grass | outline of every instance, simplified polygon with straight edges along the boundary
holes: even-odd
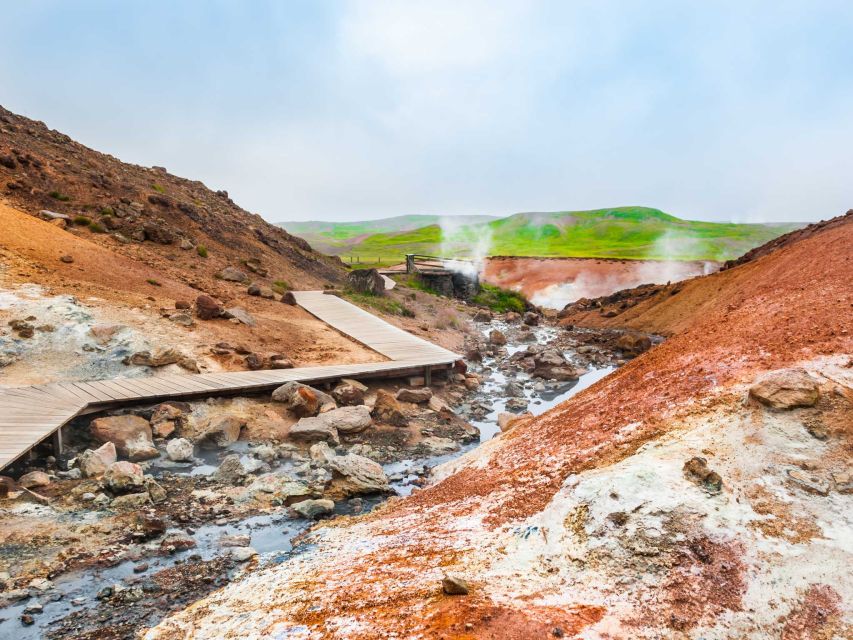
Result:
[[[160,282],[155,279],[151,278],[150,278],[146,280],[147,283],[158,287],[162,286]]]
[[[412,309],[401,302],[389,296],[377,296],[369,294],[361,293],[349,290],[345,290],[342,295],[356,305],[370,307],[384,313],[391,315],[396,315],[404,317],[415,317],[415,313]]]
[[[63,194],[57,191],[51,191],[48,195],[52,198],[59,201],[66,202],[71,200],[71,197]]]
[[[106,229],[100,224],[93,221],[88,225],[91,232],[96,233],[106,233]]]
[[[517,292],[505,289],[492,285],[481,283],[481,292],[471,300],[474,304],[486,307],[496,313],[505,313],[511,311],[523,313],[527,307],[527,302],[523,295]]]
[[[208,250],[206,246],[204,245],[199,244],[196,248],[197,253],[200,257],[205,258],[209,257],[208,256]]]
[[[290,291],[292,287],[287,281],[281,280],[276,280],[272,283],[271,287],[276,293],[283,294],[288,291]]]
[[[409,274],[394,275],[393,278],[399,285],[434,295],[439,295],[437,291],[428,286],[425,282],[415,275]]]
[[[110,207],[102,207],[100,210],[100,215],[109,217],[114,215],[114,210]]]
[[[165,188],[160,185],[156,183],[152,184],[152,189],[153,189],[159,193],[164,194],[165,194]]]
[[[329,230],[300,234],[316,246],[339,255],[347,262],[350,257],[363,260],[362,267],[401,263],[406,252],[451,257],[470,257],[476,244],[484,244],[488,255],[638,259],[711,260],[720,261],[735,258],[749,250],[799,226],[795,224],[741,224],[683,220],[653,208],[630,206],[584,211],[567,211],[543,213],[523,213],[488,221],[477,221],[462,225],[455,232],[447,232],[433,220],[421,227],[379,231],[364,234],[367,223],[325,223],[334,226]],[[374,221],[374,228],[380,228],[379,221]],[[293,226],[291,232],[300,233]]]
[[[86,216],[79,215],[74,217],[72,221],[75,225],[84,226],[89,226],[93,222],[92,219]]]
[[[461,321],[456,313],[449,309],[441,309],[436,316],[435,324],[436,328],[441,329],[453,328],[458,329],[461,325]]]

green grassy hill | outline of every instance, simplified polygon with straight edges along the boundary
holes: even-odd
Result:
[[[435,216],[405,216],[405,224],[399,218],[367,223],[323,223],[332,225],[323,230],[312,229],[311,234],[301,233],[292,225],[283,225],[289,231],[305,238],[317,248],[323,250],[315,236],[335,241],[335,253],[345,256],[357,256],[370,260],[399,260],[406,252],[466,258],[482,250],[486,255],[537,256],[546,257],[589,257],[639,259],[724,260],[736,258],[752,248],[802,225],[796,224],[737,224],[683,220],[655,209],[643,207],[619,207],[606,209],[541,213],[521,213],[502,218],[482,221],[454,220],[455,230],[443,232]],[[426,224],[412,227],[412,218],[425,218]]]

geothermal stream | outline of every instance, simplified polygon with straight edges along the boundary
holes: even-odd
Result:
[[[392,487],[400,495],[409,495],[433,467],[458,457],[499,433],[497,418],[510,401],[504,390],[508,383],[514,383],[521,392],[514,397],[516,413],[523,412],[525,403],[532,414],[538,415],[606,376],[614,367],[592,369],[578,380],[562,383],[535,381],[523,372],[501,371],[501,361],[526,348],[531,343],[513,344],[513,328],[496,321],[486,326],[485,333],[495,328],[505,332],[510,341],[497,357],[487,357],[471,369],[483,376],[480,388],[455,409],[458,414],[480,430],[480,441],[465,445],[452,453],[415,460],[410,459],[383,465]],[[54,587],[43,596],[20,601],[0,610],[0,637],[14,637],[20,640],[44,638],[51,630],[51,625],[72,613],[96,605],[99,592],[111,587],[117,590],[134,586],[145,588],[146,574],[136,575],[133,570],[140,560],[125,560],[111,567],[95,567],[62,575],[53,580]],[[312,520],[290,517],[282,507],[278,512],[251,516],[231,521],[220,520],[191,529],[171,529],[166,532],[194,539],[195,547],[164,557],[155,554],[144,558],[151,573],[192,560],[211,560],[225,553],[219,541],[222,536],[249,536],[248,544],[258,552],[261,564],[284,562],[292,551],[292,540],[314,524]],[[223,451],[197,451],[197,459],[191,463],[156,462],[148,471],[156,476],[165,472],[198,476],[212,475],[224,454],[237,453],[248,468],[261,462],[250,455],[252,447],[241,440]],[[334,512],[338,515],[367,512],[384,501],[384,495],[339,501]],[[536,342],[543,345],[557,337],[558,331],[551,327],[533,327]],[[20,619],[34,605],[41,606],[41,613],[33,616],[34,624],[22,627]],[[307,463],[285,460],[276,462],[275,471],[287,472]],[[33,505],[27,508],[44,511],[46,517],[57,517],[48,506]],[[156,612],[145,619],[147,624],[155,624],[166,612]],[[141,546],[154,552],[161,546],[158,539]],[[59,523],[65,520],[85,521],[88,516],[60,516]],[[236,579],[241,570],[238,564],[227,577]],[[564,352],[569,359],[572,352]]]

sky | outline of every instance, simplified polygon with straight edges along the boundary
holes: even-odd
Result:
[[[368,219],[407,214],[495,214],[646,204],[689,219],[748,221],[810,221],[838,215],[853,206],[853,1],[606,1],[400,0],[178,1],[3,0],[3,35],[0,41],[0,105],[39,120],[89,146],[135,164],[166,166],[171,172],[227,191],[236,202],[271,221]]]

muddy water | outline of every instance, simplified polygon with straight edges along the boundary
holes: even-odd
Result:
[[[61,576],[54,581],[55,589],[0,610],[0,637],[26,640],[42,638],[52,624],[73,612],[98,605],[97,594],[104,587],[125,583],[137,577],[132,570],[137,561],[126,561],[109,568],[98,567]],[[480,389],[456,411],[479,429],[482,443],[498,434],[497,415],[506,409],[507,399],[503,388],[511,381],[519,385],[531,413],[538,415],[592,384],[612,371],[612,367],[592,370],[578,380],[554,386],[538,384],[525,373],[502,371],[501,360],[529,346],[509,343],[505,353],[495,358],[487,358],[473,369],[484,376]],[[165,557],[155,555],[144,559],[150,566],[144,577],[192,558],[212,559],[226,552],[219,543],[223,535],[249,535],[249,544],[261,554],[263,563],[285,562],[292,549],[292,540],[312,525],[313,521],[291,518],[280,509],[272,513],[257,515],[226,523],[212,523],[196,528],[190,535],[197,543],[194,548]],[[451,453],[418,460],[405,460],[384,465],[392,486],[399,495],[409,495],[431,468],[455,458],[476,447],[479,443],[470,443]],[[156,476],[164,472],[194,475],[209,475],[216,469],[225,453],[239,453],[246,463],[253,460],[248,443],[238,442],[225,452],[197,450],[198,459],[192,463],[181,464],[162,462],[148,471]],[[43,605],[43,613],[34,615],[35,624],[23,627],[19,619],[27,607],[35,603]],[[533,330],[539,343],[550,342],[557,334],[551,327],[538,327]],[[382,497],[361,499],[360,512],[367,512],[382,502]],[[275,471],[291,471],[300,463],[285,460],[275,463]],[[338,514],[351,513],[351,502],[343,501],[335,508]],[[499,328],[512,338],[513,328],[494,323],[486,329]],[[160,546],[158,542],[151,542],[150,551]],[[489,407],[485,413],[477,405]],[[187,535],[187,530],[172,530]],[[232,576],[240,573],[239,565]]]

